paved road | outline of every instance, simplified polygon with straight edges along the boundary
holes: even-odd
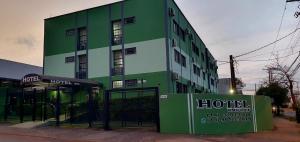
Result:
[[[238,135],[222,136],[199,136],[181,135],[177,135],[159,134],[148,130],[134,129],[128,130],[130,129],[114,131],[107,132],[100,130],[83,129],[51,128],[23,129],[12,128],[4,125],[0,125],[0,142],[103,142],[151,142],[155,141],[160,142],[300,142],[300,125],[282,118],[276,118],[274,120],[276,127],[274,131],[269,132],[265,132],[253,134]]]

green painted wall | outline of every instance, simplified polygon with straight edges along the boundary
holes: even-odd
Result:
[[[273,129],[272,117],[273,117],[271,113],[267,113],[265,112],[270,112],[272,108],[271,103],[271,99],[269,97],[263,96],[256,96],[255,99],[255,103],[256,101],[255,107],[257,114],[256,113],[257,121],[257,130],[260,131],[269,130]]]
[[[44,41],[44,48],[45,56],[53,55],[58,54],[71,52],[75,50],[76,44],[75,36],[66,36],[66,31],[75,27],[75,20],[76,14],[67,14],[69,15],[61,16],[56,18],[46,19],[45,22],[45,30],[44,36],[45,40]]]
[[[173,60],[174,55],[170,52],[170,59],[166,59],[165,39],[165,22],[167,22],[170,39],[177,39],[180,52],[186,55],[187,64],[187,68],[171,68],[171,71],[178,72],[181,77],[180,82],[186,82],[189,80],[196,82],[197,90],[204,86],[208,91],[208,77],[203,81],[202,72],[200,77],[193,76],[193,70],[191,61],[191,57],[194,57],[197,64],[205,70],[205,63],[200,56],[196,56],[191,51],[191,43],[186,36],[185,42],[178,37],[173,31],[173,20],[176,20],[184,30],[187,28],[191,30],[194,37],[195,44],[199,47],[200,51],[204,53],[206,46],[200,38],[176,5],[173,0],[167,0],[168,7],[172,7],[175,11],[175,16],[165,21],[164,13],[166,9],[164,7],[164,1],[160,0],[126,0],[124,3],[124,18],[135,16],[135,23],[125,25],[124,30],[124,37],[125,47],[137,47],[137,55],[127,56],[125,58],[126,75],[131,75],[155,72],[166,71],[166,60]],[[88,31],[89,65],[89,78],[107,78],[109,73],[108,54],[108,50],[109,42],[110,26],[111,22],[109,18],[109,7],[111,7],[111,20],[117,20],[121,18],[121,2],[117,2],[112,4],[93,8],[56,17],[50,18],[45,20],[45,75],[51,75],[69,77],[74,77],[74,64],[71,63],[67,64],[64,63],[64,56],[71,55],[75,55],[76,40],[75,35],[71,36],[66,36],[66,30],[78,28],[86,26]],[[169,93],[174,89],[175,81],[167,80],[163,84],[171,81]],[[140,47],[153,48],[148,50],[141,50],[143,54],[139,54]],[[120,49],[122,46],[113,46],[112,49]],[[152,44],[151,46],[149,41],[159,41]],[[188,90],[192,90],[191,85]],[[212,75],[217,78],[216,74]],[[189,76],[192,72],[192,77]],[[215,88],[210,89],[214,90]]]
[[[161,132],[164,133],[177,133],[181,134],[185,133],[189,133],[189,119],[188,115],[189,115],[187,107],[188,107],[188,97],[187,99],[186,95],[169,95],[167,99],[160,99],[160,122]]]
[[[272,130],[273,126],[272,119],[271,104],[270,99],[266,97],[255,96],[229,96],[197,94],[179,94],[173,95],[161,96],[160,101],[160,109],[161,131],[163,133],[173,133],[194,134],[198,135],[209,134],[217,135],[228,134],[234,134],[254,132],[259,132],[268,130]],[[214,101],[218,101],[216,104],[217,107],[201,107],[198,102],[207,102],[207,100]],[[220,102],[224,103],[223,107],[221,107]],[[239,104],[235,107],[231,107],[235,104]],[[202,106],[205,106],[205,103],[202,103]],[[229,108],[228,106],[228,102],[230,102]],[[213,106],[213,102],[212,104],[209,106]],[[234,101],[239,101],[238,103]],[[241,103],[244,101],[246,103]]]
[[[75,36],[66,36],[66,30],[71,29],[83,27],[87,26],[88,30],[88,44],[90,49],[105,47],[109,47],[109,28],[110,24],[109,17],[109,7],[110,6],[106,5],[73,13],[51,18],[45,20],[45,56],[65,53],[74,52],[76,45],[76,41]],[[159,0],[126,0],[124,4],[124,18],[135,16],[135,23],[131,24],[125,25],[124,29],[125,43],[130,43],[161,38],[164,38],[163,1]],[[115,3],[111,4],[112,12],[112,20],[117,20],[121,18],[121,3]]]
[[[212,78],[216,80],[218,77],[215,70],[206,68],[206,60],[202,60],[201,54],[202,52],[205,56],[205,49],[207,48],[204,43],[198,35],[197,33],[187,20],[184,15],[178,7],[174,0],[167,0],[168,6],[168,8],[172,8],[174,12],[174,16],[172,17],[168,16],[167,21],[169,37],[170,44],[173,38],[175,40],[177,44],[176,48],[181,54],[186,55],[187,62],[191,67],[191,70],[186,70],[184,67],[178,68],[175,62],[174,61],[174,56],[173,52],[174,48],[170,47],[170,53],[171,71],[173,71],[177,73],[185,78],[188,76],[189,77],[188,79],[200,86],[208,89],[208,73],[210,73]],[[184,41],[174,32],[174,28],[173,21],[175,20],[183,30],[189,29],[194,38],[195,39],[191,40],[186,35],[186,40]],[[201,76],[199,77],[195,76],[193,72],[193,68],[192,66],[195,62],[202,70],[201,71]],[[200,54],[199,56],[192,52],[192,42],[199,48]],[[216,85],[212,86],[211,84],[211,90],[212,92],[216,92]],[[212,62],[215,60],[211,54],[209,54],[209,61]],[[203,81],[203,71],[207,73],[205,75],[206,77],[205,81],[204,79]],[[192,56],[194,59],[194,63],[192,61]],[[190,77],[190,72],[192,73],[192,77]]]

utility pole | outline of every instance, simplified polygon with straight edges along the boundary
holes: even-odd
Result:
[[[299,86],[299,82],[297,82],[297,88],[299,97],[300,95],[300,91]]]
[[[231,88],[234,92],[235,95],[237,93],[236,84],[235,70],[234,65],[233,55],[230,55],[230,64],[231,78],[231,84],[232,88]]]

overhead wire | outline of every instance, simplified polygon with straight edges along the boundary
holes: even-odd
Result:
[[[234,57],[237,58],[253,53],[256,52],[272,45],[290,36],[299,30],[299,28],[298,28],[296,29],[290,33],[272,42],[256,49],[251,51],[249,51],[245,53],[241,54],[237,56]]]
[[[257,55],[252,56],[241,59],[242,60],[249,59],[261,56],[265,55],[263,56],[270,54],[272,54],[272,52],[268,52],[268,53],[257,54]],[[285,51],[291,47],[287,47],[289,48],[280,49],[275,52],[284,51]],[[297,47],[300,48],[300,46]]]
[[[279,27],[277,33],[275,41],[278,40],[278,36],[279,37],[283,22],[284,17],[286,12],[287,7],[287,3],[286,1],[284,8],[281,19]],[[274,53],[275,48],[276,50],[276,44],[275,42],[272,52],[273,55]]]
[[[289,57],[295,55],[295,54],[296,53],[285,56],[271,59],[261,60],[243,60],[245,59],[238,60],[236,61],[241,61],[254,62],[258,62],[262,61],[262,62],[275,60],[284,58]],[[299,52],[300,52],[300,51],[299,50]]]

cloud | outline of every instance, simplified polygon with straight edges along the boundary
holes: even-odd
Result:
[[[14,43],[23,47],[25,47],[29,49],[35,48],[37,41],[34,37],[29,35],[30,36],[17,37],[19,38],[15,39]]]

